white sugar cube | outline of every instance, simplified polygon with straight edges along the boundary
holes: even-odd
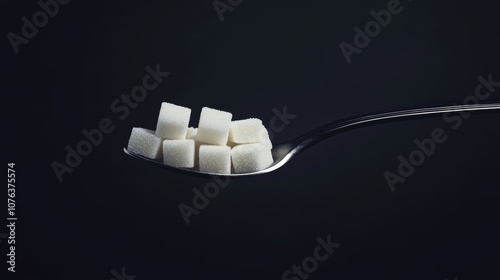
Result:
[[[163,160],[164,164],[175,167],[190,168],[194,167],[195,153],[195,141],[191,139],[187,139],[183,140],[163,140]]]
[[[226,146],[205,145],[201,145],[199,149],[199,168],[201,172],[213,173],[220,174],[231,174],[231,148]]]
[[[265,144],[257,143],[252,144],[246,144],[235,146],[231,151],[231,156],[233,168],[236,173],[245,173],[259,171],[264,169],[268,167],[273,163],[273,159],[271,151]]]
[[[229,137],[229,140],[234,143],[241,144],[251,143],[255,143],[259,142],[259,135],[263,126],[262,121],[256,118],[248,118],[250,119],[239,120],[231,122]]]
[[[201,112],[200,117],[196,139],[197,141],[220,146],[226,145],[228,139],[232,116],[232,114],[230,113],[206,107],[203,107]]]
[[[154,131],[147,129],[135,127],[132,130],[130,138],[128,143],[127,150],[133,153],[138,154],[151,159],[162,159],[162,139],[156,136]]]
[[[161,106],[156,129],[156,135],[161,138],[170,139],[181,140],[186,138],[191,111],[191,109],[184,107],[165,102],[163,102]]]
[[[270,149],[272,149],[273,146],[272,145],[268,131],[264,126],[262,126],[259,133],[259,140],[258,142],[263,144]]]
[[[186,138],[187,139],[195,139],[196,137],[197,132],[197,128],[189,127],[187,131]]]

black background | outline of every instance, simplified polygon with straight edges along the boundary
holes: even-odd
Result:
[[[284,272],[313,254],[317,236],[342,244],[308,279],[494,279],[500,277],[499,178],[499,114],[473,115],[455,131],[442,117],[374,126],[340,134],[303,153],[279,170],[267,175],[230,181],[229,185],[186,225],[177,207],[181,202],[192,206],[193,188],[201,189],[210,180],[173,173],[137,161],[122,153],[132,128],[138,126],[154,129],[161,102],[167,101],[192,108],[192,126],[196,126],[201,108],[207,106],[231,112],[236,120],[256,116],[268,124],[276,107],[298,116],[272,139],[276,143],[291,139],[327,122],[354,115],[413,106],[461,102],[475,91],[478,75],[500,81],[500,23],[496,1],[402,1],[403,10],[348,64],[338,45],[343,41],[353,45],[354,26],[362,27],[373,19],[369,11],[385,9],[388,1],[244,1],[220,20],[210,1],[71,1],[15,54],[6,36],[8,32],[21,33],[23,15],[29,18],[40,9],[35,1],[1,1],[2,100],[4,129],[2,144],[6,162],[16,161],[17,254],[16,267],[18,279],[111,279],[123,267],[138,279],[281,279]],[[399,154],[405,157],[416,148],[413,140],[428,138],[434,128],[444,128],[449,138],[393,193],[383,177],[385,171],[397,172]],[[51,167],[53,161],[64,163],[66,145],[74,148],[84,137],[80,130],[97,128],[101,118],[111,118],[116,128],[60,183]],[[123,121],[109,108],[112,102],[142,82],[146,66],[157,66],[171,74]],[[2,276],[6,269],[7,241],[1,240]],[[491,96],[500,98],[500,88]],[[6,201],[6,188],[1,199]]]

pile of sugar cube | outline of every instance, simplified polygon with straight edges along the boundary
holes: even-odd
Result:
[[[165,165],[181,168],[198,168],[200,172],[217,174],[246,173],[262,170],[270,166],[274,162],[271,151],[272,144],[267,130],[259,119],[254,118],[232,121],[232,113],[206,107],[202,108],[197,129],[189,126],[191,109],[166,102],[163,102],[159,114],[156,131],[135,127],[132,131],[127,147],[128,151],[151,159],[162,160]]]

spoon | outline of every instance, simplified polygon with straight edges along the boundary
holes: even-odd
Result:
[[[473,113],[486,112],[496,112],[500,111],[500,103],[487,103],[494,100],[488,100],[485,104],[467,105],[439,106],[425,107],[393,111],[371,114],[348,118],[331,122],[309,132],[304,135],[290,141],[277,145],[273,145],[272,152],[274,163],[264,170],[246,173],[219,174],[202,172],[194,168],[178,168],[164,165],[162,161],[147,158],[129,151],[125,146],[124,151],[127,155],[153,165],[169,170],[194,176],[222,176],[239,177],[264,174],[274,171],[282,167],[300,152],[315,145],[319,142],[339,133],[356,128],[377,124],[403,120],[424,118],[446,113],[469,112]]]

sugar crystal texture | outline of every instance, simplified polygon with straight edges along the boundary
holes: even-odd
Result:
[[[181,140],[186,138],[191,111],[191,109],[173,104],[165,102],[163,102],[161,106],[156,129],[156,136],[166,139]]]
[[[220,174],[231,174],[231,148],[227,146],[201,145],[199,149],[199,168],[201,172],[213,173]]]
[[[130,138],[128,143],[127,150],[133,153],[138,154],[151,159],[162,159],[162,139],[156,136],[154,131],[147,129],[135,127],[132,130]]]
[[[199,148],[201,144],[206,144],[195,140],[196,138],[197,132],[197,130],[199,129],[190,127],[189,129],[188,127],[187,138],[188,139],[192,139],[196,141],[195,142],[195,160],[194,165],[197,166],[199,162]]]
[[[165,165],[182,168],[190,168],[194,167],[195,153],[195,141],[191,139],[186,139],[182,140],[163,140],[163,160]]]
[[[199,166],[199,150],[201,145],[206,145],[206,143],[198,142],[200,141],[195,141],[195,166]]]
[[[262,125],[262,126],[259,133],[259,140],[258,142],[263,144],[270,149],[272,149],[272,142],[271,142],[269,134],[267,129]]]
[[[255,143],[259,142],[259,136],[263,125],[261,120],[256,118],[251,118],[242,120],[232,121],[231,124],[229,136],[229,140],[234,143],[241,144],[251,143]]]
[[[232,148],[231,153],[232,165],[235,173],[245,173],[254,172],[266,169],[268,167],[273,163],[273,159],[271,151],[265,144],[259,143],[252,144],[245,144],[236,146]]]
[[[187,131],[186,138],[187,139],[195,139],[196,137],[197,132],[197,128],[189,127]]]
[[[228,139],[232,116],[232,114],[227,112],[222,111],[206,107],[203,107],[201,112],[200,117],[196,139],[197,141],[210,144],[222,146],[226,145]]]

